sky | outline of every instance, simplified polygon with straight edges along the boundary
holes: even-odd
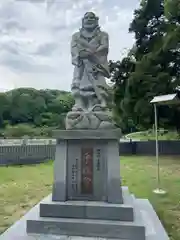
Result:
[[[118,60],[125,56],[128,49],[132,47],[134,40],[133,35],[128,32],[128,28],[133,16],[133,10],[139,6],[139,0],[0,0],[0,91],[3,91],[15,88],[24,87],[32,87],[38,89],[57,89],[69,91],[72,80],[73,70],[73,66],[71,65],[70,46],[71,37],[74,32],[78,31],[81,26],[81,20],[85,12],[92,11],[96,13],[99,17],[99,21],[101,29],[109,33],[110,42],[110,46],[108,59],[114,60]]]

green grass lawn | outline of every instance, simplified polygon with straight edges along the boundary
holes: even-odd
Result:
[[[167,158],[163,157],[161,160],[161,166],[162,185],[168,192],[168,194],[164,196],[158,196],[152,193],[152,191],[156,186],[156,163],[154,157],[121,157],[121,169],[123,185],[129,186],[130,191],[136,195],[136,197],[148,198],[153,205],[167,231],[172,240],[180,240],[180,157],[172,158]],[[42,199],[42,198],[50,193],[53,179],[53,165],[51,161],[49,163],[31,166],[1,167],[0,170],[0,232],[2,232],[11,225],[23,215],[34,205]]]

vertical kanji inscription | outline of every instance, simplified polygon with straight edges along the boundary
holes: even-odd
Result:
[[[81,193],[84,194],[93,194],[93,148],[83,148],[81,154],[82,167],[81,180]]]

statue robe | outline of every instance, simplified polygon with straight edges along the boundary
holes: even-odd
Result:
[[[94,34],[89,38],[84,36],[81,31],[76,33],[72,36],[71,47],[72,64],[75,66],[74,71],[72,86],[71,85],[72,94],[75,96],[90,97],[94,97],[100,100],[102,96],[104,99],[108,95],[107,90],[108,92],[108,86],[106,83],[105,77],[110,77],[107,58],[109,46],[109,41],[108,34],[97,29]],[[83,50],[87,50],[93,48],[96,52],[90,56],[86,58],[81,58],[79,53]]]

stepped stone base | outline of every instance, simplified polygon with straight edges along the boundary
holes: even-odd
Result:
[[[48,196],[26,214],[21,220],[16,223],[0,236],[0,240],[53,240],[57,239],[62,240],[77,240],[86,239],[92,240],[97,239],[106,240],[110,239],[129,240],[169,240],[169,239],[161,223],[148,200],[140,199],[135,199],[134,195],[129,195],[128,188],[124,187],[122,188],[124,204],[110,204],[101,202],[97,202],[69,201],[64,203],[60,202],[51,202],[51,196]]]
[[[128,190],[129,189],[125,188],[123,190],[123,194],[124,204],[113,204],[105,202],[85,201],[72,201],[60,202],[52,201],[52,196],[50,195],[46,198],[40,203],[40,217],[53,218],[61,218],[80,219],[84,219],[105,220],[128,221],[134,221],[133,199],[132,198],[129,194]]]

